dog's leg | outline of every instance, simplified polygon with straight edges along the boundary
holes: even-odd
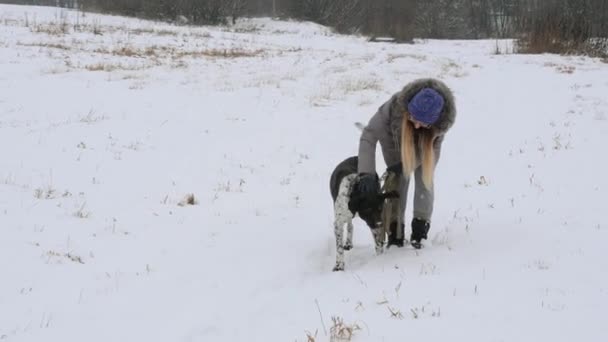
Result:
[[[334,223],[334,230],[336,241],[336,263],[332,271],[340,271],[344,270],[344,253],[343,236],[343,232],[344,222],[337,217]]]
[[[340,271],[344,270],[344,251],[345,249],[343,237],[345,224],[349,225],[349,230],[352,230],[352,221],[354,214],[350,211],[348,206],[349,202],[350,188],[351,181],[357,176],[353,174],[346,177],[341,181],[337,197],[334,204],[335,221],[334,222],[334,231],[336,239],[336,264],[333,270],[336,271]],[[350,246],[352,246],[352,231],[350,234]]]
[[[375,244],[375,250],[377,255],[383,254],[384,250],[384,239],[382,235],[384,233],[382,229],[383,228],[378,228],[374,229],[371,229]]]
[[[353,226],[352,219],[347,221],[347,235],[346,242],[343,249],[348,250],[352,249],[353,245]]]

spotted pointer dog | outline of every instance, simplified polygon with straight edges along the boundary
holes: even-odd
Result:
[[[354,156],[346,159],[337,165],[332,174],[330,180],[330,189],[334,204],[334,230],[336,241],[336,263],[332,271],[343,271],[345,266],[344,257],[344,250],[350,250],[353,246],[353,225],[352,220],[357,215],[366,223],[371,230],[375,243],[375,250],[377,255],[383,253],[385,240],[382,234],[382,210],[385,199],[398,197],[398,193],[394,191],[387,193],[377,192],[379,193],[368,195],[363,195],[358,188],[358,175],[357,171],[358,161],[358,157]],[[380,189],[380,179],[376,173],[377,188]],[[347,230],[346,242],[344,242],[344,225]]]

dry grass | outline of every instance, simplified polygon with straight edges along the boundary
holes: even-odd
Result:
[[[119,48],[112,51],[112,54],[116,56],[131,57],[140,56],[142,55],[141,50],[139,50],[133,47],[129,46],[124,46]]]
[[[142,80],[146,78],[146,76],[141,74],[125,74],[127,75],[123,75],[122,78],[124,80]]]
[[[75,32],[86,32],[91,33],[95,35],[103,35],[102,24],[98,21],[100,20],[94,20],[93,23],[77,23],[73,25],[73,28]]]
[[[383,89],[382,80],[378,78],[374,77],[369,78],[349,79],[343,80],[340,82],[339,87],[341,89],[347,94],[353,92],[369,90],[379,91]]]
[[[399,53],[396,53],[392,54],[388,54],[387,59],[387,63],[393,63],[395,60],[405,58],[410,58],[422,62],[427,60],[427,56],[423,55],[411,54]]]
[[[152,45],[142,49],[131,46],[124,46],[112,50],[108,50],[103,48],[99,48],[93,51],[102,54],[107,54],[115,56],[124,57],[169,57],[175,54],[175,49],[171,47]]]
[[[62,43],[45,43],[41,42],[31,43],[23,43],[19,42],[16,44],[20,46],[31,47],[36,47],[47,48],[63,50],[71,50],[71,47]]]
[[[90,71],[101,71],[110,72],[118,70],[132,71],[141,70],[148,68],[148,66],[136,65],[129,65],[121,63],[98,62],[98,63],[89,64],[84,66],[84,69]]]
[[[459,69],[461,67],[458,64],[451,60],[446,63],[442,65],[442,69],[445,70],[455,69]]]
[[[262,50],[251,50],[251,51],[239,49],[212,49],[183,51],[170,46],[151,45],[144,48],[139,48],[127,45],[109,51],[107,48],[98,48],[93,50],[92,52],[107,55],[111,55],[121,57],[143,57],[166,58],[180,59],[183,58],[202,58],[206,57],[217,58],[243,58],[261,56],[265,52]]]
[[[535,54],[550,53],[567,55],[568,54],[573,54],[577,50],[581,48],[572,44],[562,43],[558,43],[548,39],[546,40],[542,40],[527,42],[519,41],[517,44],[517,52],[520,53]]]
[[[155,54],[155,50],[155,47],[152,47],[144,49],[140,49],[129,45],[126,45],[110,50],[104,47],[95,49],[92,52],[107,55],[111,55],[121,57],[136,57],[149,56]],[[150,53],[150,51],[154,52],[154,53]],[[151,49],[149,52],[148,49]]]
[[[556,68],[556,69],[558,73],[567,74],[573,74],[576,69],[574,66],[561,65]]]
[[[155,46],[149,46],[144,49],[143,53],[145,56],[152,57],[161,57],[161,52],[167,54],[172,54],[174,49],[172,48],[161,46],[153,45]]]
[[[187,194],[178,204],[178,206],[185,206],[192,205],[196,205],[198,204],[198,200],[195,198],[194,194]]]
[[[74,214],[75,217],[85,219],[90,217],[92,213],[90,211],[86,210],[86,202],[84,202]]]
[[[4,26],[20,26],[20,21],[16,19],[8,18],[6,18],[6,17],[2,19],[2,22]]]
[[[112,51],[104,47],[100,47],[92,50],[93,53],[103,54],[107,54],[108,55],[112,54]]]
[[[254,24],[248,24],[250,25],[233,28],[230,28],[224,30],[228,32],[241,33],[256,33],[261,32],[261,28],[258,25]]]
[[[584,55],[593,57],[608,58],[608,38],[593,38],[592,31],[589,25],[584,18],[578,17],[564,17],[559,8],[554,14],[546,13],[541,17],[535,18],[535,22],[530,32],[516,42],[517,52],[533,54],[550,53],[565,55]]]
[[[204,32],[190,31],[188,34],[188,36],[196,38],[210,38],[213,36],[208,32]]]
[[[399,309],[392,308],[389,306],[387,306],[387,308],[389,311],[391,315],[391,318],[395,318],[400,320],[404,318],[404,316],[403,315]]]
[[[56,189],[49,185],[44,188],[38,188],[34,190],[34,197],[38,199],[52,199],[56,198],[57,194]]]
[[[100,41],[95,40],[77,41],[75,37],[71,43],[50,40],[31,43],[17,43],[22,46],[46,48],[50,51],[55,50],[72,51],[82,53],[94,53],[109,56],[123,57],[130,60],[100,60],[83,65],[73,66],[69,60],[66,65],[69,68],[84,69],[90,71],[141,70],[155,65],[168,64],[173,68],[184,68],[189,65],[181,60],[204,58],[230,59],[241,58],[248,58],[261,56],[266,52],[262,49],[250,50],[239,48],[197,48],[184,49],[174,44],[163,44],[136,46],[129,44],[120,44],[113,46],[105,44],[99,45]],[[25,24],[20,20],[19,25],[25,25],[33,32],[57,36],[63,36],[81,32],[99,35],[106,33],[116,32],[127,36],[131,35],[148,34],[154,36],[180,36],[196,38],[208,38],[213,37],[210,33],[201,29],[184,30],[169,27],[165,28],[144,27],[140,28],[132,28],[121,26],[102,25],[99,21],[87,22],[83,20],[68,18],[67,14],[63,14],[51,22],[37,23],[26,16]],[[150,62],[140,62],[146,59]],[[137,61],[131,60],[135,58],[139,59]],[[56,72],[63,72],[61,69]]]
[[[477,184],[481,186],[488,186],[489,184],[489,183],[485,177],[485,176],[482,175],[477,181]]]
[[[139,90],[144,89],[144,88],[146,84],[145,82],[132,82],[134,83],[130,84],[128,88],[131,90]]]
[[[178,32],[173,30],[165,29],[143,28],[132,28],[134,29],[129,29],[129,33],[132,34],[138,35],[145,34],[149,34],[159,36],[177,36]]]
[[[91,124],[106,120],[108,119],[105,115],[101,114],[101,115],[98,114],[92,109],[88,111],[86,115],[84,115],[79,118],[79,122],[87,124]]]
[[[263,50],[251,50],[251,51],[239,49],[207,49],[209,50],[189,51],[177,52],[175,56],[179,58],[186,57],[199,58],[203,57],[224,58],[238,58],[255,57],[259,56],[263,54]]]
[[[46,253],[49,262],[51,258],[66,258],[73,262],[77,263],[84,264],[84,262],[80,256],[69,253],[62,253],[51,250],[50,250]]]
[[[314,335],[310,332],[309,331],[305,331],[307,340],[307,342],[316,342],[316,339],[318,334],[318,330],[316,331],[315,331]]]
[[[352,324],[348,324],[344,323],[343,319],[339,317],[334,316],[332,319],[332,326],[330,329],[330,342],[334,342],[351,341],[352,338],[355,332],[362,329],[356,323]]]
[[[189,64],[182,60],[178,60],[171,64],[171,67],[175,69],[184,69],[189,67]]]
[[[85,68],[86,70],[93,71],[111,71],[116,69],[110,67],[109,64],[105,63],[94,63],[96,64],[86,65]]]
[[[559,64],[552,62],[547,62],[543,64],[543,66],[553,68],[559,73],[564,74],[572,74],[575,72],[576,68],[575,66],[560,64]]]
[[[309,97],[309,101],[311,106],[318,107],[324,107],[329,105],[333,101],[338,100],[341,98],[339,93],[334,88],[326,86],[321,86],[317,91],[317,92]]]
[[[44,24],[30,25],[30,30],[35,33],[45,33],[49,35],[64,35],[70,33],[70,24],[66,21],[57,23],[55,22]]]
[[[69,67],[52,67],[50,68],[49,68],[42,70],[42,74],[49,75],[55,75],[67,73],[71,71]]]
[[[447,62],[441,65],[441,69],[440,73],[441,77],[449,76],[457,78],[459,78],[467,76],[467,72],[464,71],[460,65],[455,62],[451,60],[448,60]]]

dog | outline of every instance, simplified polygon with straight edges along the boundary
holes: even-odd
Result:
[[[389,198],[397,198],[399,193],[395,191],[388,193],[379,192],[371,195],[362,195],[358,188],[358,157],[354,156],[346,159],[337,165],[331,175],[330,182],[330,189],[334,204],[334,230],[336,241],[336,263],[332,271],[343,271],[345,266],[344,257],[344,250],[350,250],[353,246],[353,227],[352,220],[357,214],[368,226],[371,230],[375,243],[375,248],[376,254],[382,254],[383,252],[385,237],[382,228],[382,213],[385,200]],[[343,232],[346,224],[347,232],[346,242],[344,242]],[[377,188],[380,189],[380,179],[376,173]]]

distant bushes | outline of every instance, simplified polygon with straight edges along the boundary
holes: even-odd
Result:
[[[517,51],[525,53],[538,53],[585,54],[595,56],[606,56],[608,33],[608,0],[359,0],[5,0],[5,2],[40,5],[53,5],[123,15],[180,23],[217,25],[226,24],[242,16],[272,16],[313,21],[333,28],[340,33],[359,33],[373,37],[391,37],[400,42],[410,41],[414,38],[454,39],[503,38],[518,38]]]
[[[599,23],[592,20],[598,16],[592,12],[598,10],[602,10],[602,6],[606,7],[606,1],[593,6],[594,1],[584,0],[563,0],[557,1],[547,0],[544,4],[534,9],[528,14],[518,44],[518,51],[525,53],[581,54],[598,57],[608,57],[608,38],[605,21]]]

